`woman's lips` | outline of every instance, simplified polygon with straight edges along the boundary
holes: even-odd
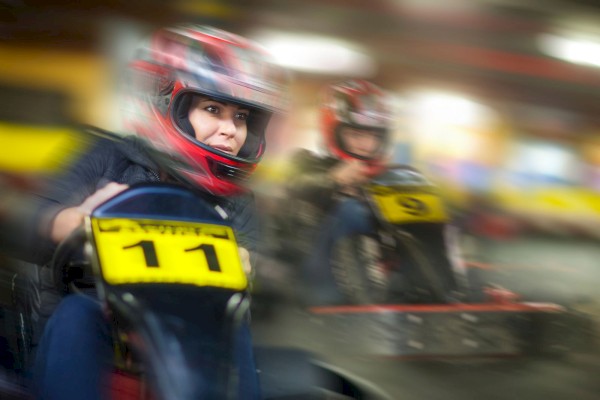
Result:
[[[220,151],[233,154],[233,148],[227,145],[214,145],[212,147]]]

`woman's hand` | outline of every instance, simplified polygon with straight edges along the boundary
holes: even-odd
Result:
[[[330,170],[330,176],[341,188],[352,187],[365,183],[369,178],[367,174],[368,167],[362,162],[358,160],[351,160],[347,161],[342,161]]]
[[[89,215],[96,207],[129,187],[128,185],[111,182],[85,199],[83,203],[76,207],[66,208],[57,214],[53,221],[50,234],[51,238],[55,243],[59,243],[63,240],[82,223],[85,217]]]
[[[240,260],[241,260],[243,269],[247,276],[250,277],[252,272],[252,268],[250,260],[250,254],[248,250],[242,247],[239,247],[238,250],[239,250]]]

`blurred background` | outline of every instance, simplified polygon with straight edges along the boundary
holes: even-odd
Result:
[[[118,94],[123,68],[141,38],[155,27],[178,22],[195,22],[213,25],[254,39],[270,50],[277,62],[288,67],[293,78],[290,91],[294,109],[282,135],[271,138],[260,175],[276,185],[279,179],[277,166],[299,147],[319,149],[317,112],[321,87],[331,81],[353,76],[370,80],[392,93],[396,115],[395,140],[392,151],[393,162],[417,166],[440,187],[456,219],[477,212],[483,223],[463,227],[465,231],[494,239],[496,245],[483,260],[506,267],[505,285],[518,289],[538,300],[598,298],[600,219],[600,5],[596,0],[367,0],[173,0],[84,0],[78,1],[0,0],[0,152],[9,151],[7,130],[17,127],[48,129],[72,122],[95,125],[110,130],[120,130],[120,102]],[[498,368],[482,372],[460,365],[443,379],[441,369],[431,372],[445,393],[444,398],[472,398],[466,386],[475,373],[488,373],[481,379],[503,385],[516,370],[515,397],[493,385],[489,391],[476,392],[488,398],[594,398],[598,388],[590,377],[599,370],[597,362],[555,376],[572,377],[564,386],[541,373],[534,379],[541,391],[531,391],[530,371]],[[411,378],[399,379],[396,368],[363,360],[361,372],[396,395],[403,387],[404,398],[440,398],[421,373],[401,371]],[[463,252],[472,259],[482,258],[466,239]],[[272,335],[265,339],[285,342],[286,334]],[[599,316],[598,307],[587,305],[586,312]],[[287,322],[277,321],[284,330]]]
[[[298,147],[318,148],[317,95],[324,83],[347,77],[366,78],[392,92],[397,117],[393,161],[418,166],[441,186],[452,206],[461,211],[482,198],[494,202],[509,220],[501,229],[542,231],[557,234],[600,238],[600,23],[600,7],[593,1],[529,1],[493,0],[433,2],[424,0],[326,1],[211,0],[145,1],[30,1],[6,0],[0,6],[0,104],[2,120],[51,125],[68,119],[118,131],[120,103],[117,90],[122,80],[122,69],[141,38],[155,26],[185,21],[210,24],[251,37],[269,49],[279,63],[292,69],[294,111],[283,135],[271,139],[268,156],[276,161]]]

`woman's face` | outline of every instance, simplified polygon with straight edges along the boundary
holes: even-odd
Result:
[[[194,130],[196,139],[201,142],[216,149],[231,155],[237,155],[246,140],[247,132],[247,122],[250,112],[248,108],[231,103],[227,103],[200,96],[194,96],[188,114],[189,120]]]
[[[373,157],[379,150],[382,143],[382,139],[381,134],[372,130],[347,127],[342,128],[340,134],[345,146],[346,150],[361,157]]]

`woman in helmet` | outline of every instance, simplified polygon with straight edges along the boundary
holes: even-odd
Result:
[[[243,191],[243,182],[255,169],[265,150],[265,130],[272,113],[281,111],[282,101],[280,89],[284,76],[281,70],[264,61],[264,52],[250,41],[226,32],[209,28],[183,28],[175,30],[162,30],[155,34],[140,52],[138,57],[131,65],[133,71],[130,109],[130,118],[126,119],[126,126],[148,139],[155,147],[173,156],[172,166],[179,178],[198,184],[215,195],[230,195]],[[235,154],[225,148],[215,147],[198,137],[194,120],[190,115],[190,106],[198,107],[199,97],[222,103],[232,103],[244,108],[245,117],[236,119],[244,122],[247,137]]]
[[[359,160],[363,166],[363,174],[372,176],[383,169],[388,150],[387,146],[391,127],[391,119],[388,96],[380,88],[372,83],[362,80],[350,80],[330,85],[324,92],[320,110],[322,127],[321,132],[324,145],[329,155],[346,163],[356,164]]]
[[[216,29],[196,26],[186,26],[173,29],[162,29],[154,34],[132,63],[126,127],[138,135],[119,139],[93,129],[91,150],[80,158],[68,172],[49,185],[50,191],[45,193],[34,222],[37,237],[33,239],[31,248],[39,250],[29,255],[29,259],[40,264],[47,263],[56,244],[68,236],[95,207],[132,184],[142,182],[173,181],[200,188],[227,214],[236,233],[244,268],[250,274],[250,257],[257,243],[256,219],[252,198],[244,184],[257,165],[265,149],[265,130],[272,115],[281,111],[281,74],[258,47],[244,38]],[[103,397],[101,389],[112,347],[109,328],[99,304],[89,296],[71,295],[64,298],[57,307],[43,306],[41,316],[52,317],[38,329],[45,331],[39,344],[34,372],[37,391],[45,398],[78,399],[99,399]],[[241,350],[235,355],[240,369],[240,386],[245,394],[242,398],[255,398],[258,392],[258,383],[253,362],[248,330],[246,326],[238,338]]]
[[[307,302],[320,305],[341,303],[345,301],[335,284],[331,269],[323,266],[329,264],[333,246],[338,239],[353,234],[370,232],[372,228],[370,213],[364,205],[355,199],[358,187],[385,168],[391,124],[386,94],[374,84],[363,80],[348,80],[326,87],[321,105],[321,133],[325,155],[318,155],[305,150],[300,151],[293,159],[294,172],[289,182],[288,190],[292,199],[306,203],[301,208],[294,205],[294,209],[311,210],[318,215],[310,220],[324,220],[314,243],[310,244],[311,252],[304,266],[311,294]]]

